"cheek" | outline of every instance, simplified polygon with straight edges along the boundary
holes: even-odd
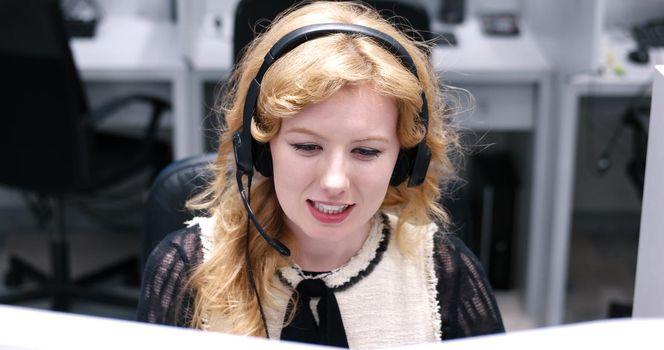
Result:
[[[289,180],[293,178],[288,174],[284,174],[284,171],[279,169],[275,166],[273,177],[275,192],[278,202],[280,206],[285,212],[289,212],[289,203],[291,203],[295,192],[295,189],[291,187],[292,185]]]
[[[369,170],[366,172],[356,177],[357,184],[360,188],[365,189],[365,192],[370,194],[373,192],[379,197],[381,202],[389,186],[389,183],[395,166],[398,150],[392,154],[388,155]]]
[[[273,164],[273,179],[275,186],[275,190],[278,199],[282,207],[287,207],[291,199],[298,197],[298,193],[302,192],[306,183],[308,183],[307,178],[309,176],[310,167],[306,166],[288,149],[284,149],[282,145],[282,149],[275,147],[272,152]]]
[[[390,180],[396,164],[400,150],[400,147],[396,141],[395,144],[391,146],[389,150],[386,151],[385,158],[385,162],[382,166],[381,171],[381,179],[385,180],[389,184]]]
[[[358,181],[362,182],[371,187],[378,188],[387,187],[390,178],[393,170],[393,165],[387,162],[385,164],[381,164],[377,166],[373,167],[367,172],[357,177]]]

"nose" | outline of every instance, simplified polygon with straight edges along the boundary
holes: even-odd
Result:
[[[332,196],[343,194],[348,189],[350,184],[348,164],[343,154],[338,154],[343,152],[339,152],[332,155],[326,159],[322,159],[321,169],[322,168],[320,179],[320,185],[323,190]]]

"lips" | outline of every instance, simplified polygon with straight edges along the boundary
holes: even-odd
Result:
[[[308,207],[313,217],[320,222],[326,224],[337,224],[342,222],[349,216],[355,204],[339,204],[323,203],[310,200],[307,200]]]

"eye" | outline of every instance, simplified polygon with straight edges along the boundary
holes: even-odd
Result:
[[[318,145],[313,143],[302,143],[298,144],[291,144],[291,145],[295,150],[296,151],[305,155],[314,155],[314,154],[322,149],[323,148]]]
[[[360,147],[353,149],[352,152],[357,155],[360,159],[369,160],[373,158],[377,158],[382,152],[378,150],[370,148]]]

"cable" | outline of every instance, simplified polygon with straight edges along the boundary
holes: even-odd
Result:
[[[611,156],[615,147],[622,134],[623,128],[623,122],[621,119],[615,127],[608,144],[600,154],[595,166],[599,174],[602,174],[608,171],[612,165]]]
[[[251,286],[254,292],[258,305],[262,321],[264,328],[266,338],[269,339],[269,335],[265,316],[260,298],[259,292],[258,292],[254,278],[252,266],[249,251],[250,253],[250,217],[248,212],[247,219],[246,229],[245,250],[245,259],[247,270],[248,278]],[[248,193],[248,198],[246,202],[246,206],[250,208],[249,203],[250,198],[251,182],[252,178],[250,175],[248,178],[248,185],[247,189]],[[240,194],[245,192],[241,189]]]
[[[595,168],[600,175],[606,173],[610,168],[612,164],[611,158],[615,148],[616,148],[624,130],[627,125],[628,121],[627,115],[634,112],[639,106],[639,105],[645,97],[652,94],[649,92],[650,88],[650,84],[644,84],[639,89],[636,94],[629,99],[626,107],[623,112],[623,115],[616,125],[608,142],[608,143],[600,154],[595,163]],[[591,105],[595,103],[594,101],[588,101]],[[589,126],[588,128],[589,132],[592,132]],[[592,153],[589,146],[588,150]],[[593,163],[589,160],[589,164]]]

